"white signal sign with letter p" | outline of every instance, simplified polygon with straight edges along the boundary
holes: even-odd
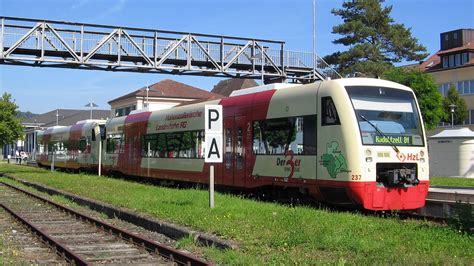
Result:
[[[208,133],[213,134],[222,134],[223,132],[223,127],[222,118],[223,114],[222,109],[222,105],[205,105],[205,133],[208,134]]]
[[[223,161],[223,114],[221,105],[205,105],[205,163],[222,163]]]

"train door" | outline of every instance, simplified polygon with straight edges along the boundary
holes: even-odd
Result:
[[[244,136],[245,124],[245,116],[238,116],[224,119],[224,158],[223,162],[224,172],[221,184],[233,186],[237,183],[243,183],[245,176],[245,140]]]
[[[223,169],[222,182],[216,182],[225,185],[233,185],[233,170],[234,166],[233,159],[233,150],[234,128],[234,117],[224,118],[224,150],[223,165]]]
[[[125,125],[125,131],[124,129],[125,137],[125,142],[124,157],[123,155],[124,160],[119,160],[125,164],[120,166],[118,167],[125,169],[125,173],[131,175],[139,175],[139,171],[141,162],[140,145],[139,146],[140,136],[140,124],[135,123],[131,124]]]
[[[139,146],[139,138],[140,137],[135,134],[134,134],[128,138],[128,143],[129,147],[128,154],[129,158],[128,162],[129,162],[128,170],[131,175],[137,175],[139,174],[140,164],[141,162]]]

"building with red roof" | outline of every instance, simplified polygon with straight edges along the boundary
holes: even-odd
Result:
[[[474,129],[474,29],[459,29],[446,32],[440,34],[440,45],[441,49],[436,53],[430,56],[428,59],[416,66],[420,69],[432,75],[439,86],[439,90],[443,96],[446,96],[449,89],[452,85],[456,88],[461,96],[466,102],[469,112],[467,119],[464,122],[464,124]],[[441,126],[448,126],[452,124],[443,122]]]
[[[166,79],[149,86],[147,91],[147,87],[143,87],[130,93],[107,102],[111,105],[111,116],[114,117],[127,115],[134,110],[140,110],[144,109],[152,111],[166,109],[185,103],[189,103],[195,101],[200,101],[224,98],[221,95],[206,91],[199,88],[168,79]]]

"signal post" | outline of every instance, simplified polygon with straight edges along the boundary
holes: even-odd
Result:
[[[214,163],[222,163],[223,161],[222,155],[223,147],[223,118],[222,105],[205,105],[205,163],[211,163],[210,167],[209,186],[209,204],[210,208],[214,208]]]

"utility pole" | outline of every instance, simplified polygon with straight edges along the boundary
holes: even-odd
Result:
[[[149,87],[147,83],[146,90],[146,110],[149,110]]]
[[[316,73],[317,62],[316,47],[316,0],[314,0],[312,1],[313,5],[313,43],[313,74],[315,77]]]

